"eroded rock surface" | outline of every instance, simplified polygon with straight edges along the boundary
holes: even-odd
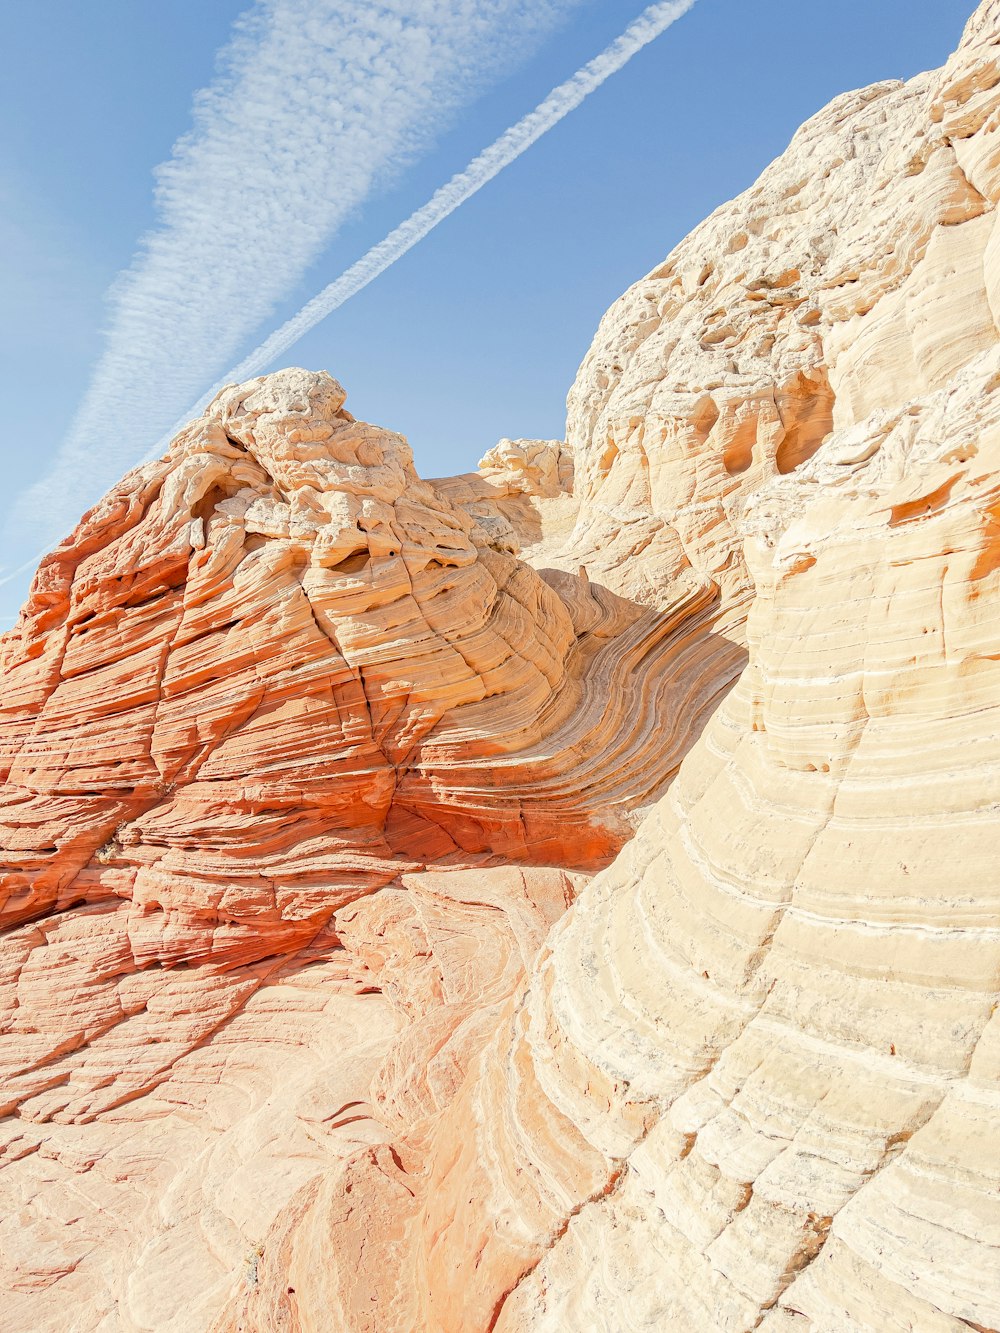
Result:
[[[330,377],[292,370],[226,390],[160,462],[131,474],[42,566],[20,624],[1,646],[2,892],[0,1259],[11,1327],[92,1330],[734,1330],[989,1330],[1000,1326],[1000,308],[996,202],[1000,196],[1000,2],[987,0],[943,71],[847,94],[816,115],[751,189],[712,216],[608,312],[570,395],[567,441],[503,441],[466,477],[420,482],[403,437],[354,421]]]
[[[521,541],[496,504],[460,503],[417,477],[403,437],[353,420],[329,375],[288,371],[225,391],[159,462],[132,472],[41,567],[18,627],[3,641],[2,750],[3,1095],[2,1258],[24,1327],[61,1326],[68,1301],[92,1301],[93,1315],[138,1328],[201,1328],[248,1267],[282,1203],[360,1142],[378,1142],[447,1106],[494,1016],[584,876],[608,862],[633,832],[635,812],[655,799],[745,658],[741,645],[711,632],[723,603],[711,580],[688,579],[668,606],[638,606],[578,573],[538,572],[512,555]],[[61,1216],[82,1171],[94,1198],[78,1218]],[[143,1164],[121,1165],[122,1126]],[[259,1127],[275,1114],[283,1127],[258,1147]],[[229,1092],[188,1091],[213,1077]]]

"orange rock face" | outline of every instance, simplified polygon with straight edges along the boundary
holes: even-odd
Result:
[[[1000,351],[996,208],[1000,195],[1000,3],[986,0],[943,71],[846,95],[812,119],[751,190],[716,213],[608,312],[569,398],[568,442],[501,440],[475,474],[423,483],[402,437],[352,419],[331,377],[294,369],[225,390],[159,462],[131,473],[42,565],[18,627],[0,643],[0,1015],[0,1275],[11,1329],[316,1331],[923,1330],[1000,1328],[1000,673]]]
[[[722,605],[715,585],[691,579],[667,608],[641,607],[576,574],[539,573],[510,554],[519,541],[502,508],[506,489],[483,482],[485,501],[419,481],[403,438],[352,419],[329,376],[289,370],[224,393],[159,462],[132,472],[41,567],[18,628],[3,641],[2,794],[5,1034],[2,1043],[6,1216],[17,1237],[3,1248],[25,1328],[84,1295],[97,1312],[122,1306],[128,1328],[194,1327],[191,1301],[203,1322],[296,1185],[361,1142],[377,1142],[440,1111],[451,1099],[497,1012],[585,874],[607,863],[632,833],[631,814],[665,788],[692,736],[743,663],[740,646],[710,633]],[[270,1138],[259,1169],[268,1176],[287,1148],[306,1163],[262,1201],[240,1195],[203,1235],[203,1182],[189,1196],[184,1155],[191,1139],[229,1164],[245,1150],[239,1125],[219,1125],[219,1091],[193,1099],[196,1132],[174,1105],[228,1060],[234,1030],[266,1053],[240,1056],[253,1089],[240,1114],[254,1124],[277,1099],[291,1050],[308,1113],[281,1106],[297,1125],[285,1149]],[[103,1185],[86,1216],[61,1223],[47,1217],[78,1169]],[[139,1173],[117,1160],[109,1124],[136,1126],[137,1153],[163,1161]],[[340,1048],[318,1087],[311,1066],[313,1036],[294,1027],[300,1001],[309,1033]],[[133,1268],[138,1243],[160,1255],[156,1274]],[[158,1189],[176,1192],[180,1221],[156,1211]],[[34,1154],[57,1162],[40,1180]]]

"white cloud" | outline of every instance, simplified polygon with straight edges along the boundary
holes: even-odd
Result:
[[[580,104],[642,49],[693,7],[696,0],[663,0],[648,7],[614,42],[562,84],[556,87],[534,111],[523,117],[433,195],[431,199],[316,296],[227,374],[202,400],[206,404],[225,383],[241,381],[262,372],[314,326],[385,271],[433,229]]]
[[[386,270],[581,103],[634,56],[692,8],[697,0],[660,0],[644,10],[612,44],[551,92],[536,108],[513,125],[443,186],[423,205],[306,304],[212,386],[190,408],[150,449],[143,462],[161,455],[176,432],[203,409],[224,385],[243,381],[263,372],[309,331]]]
[[[234,37],[220,55],[215,82],[195,96],[192,127],[155,174],[159,225],[142,240],[134,262],[112,288],[107,342],[80,410],[48,476],[18,497],[2,536],[5,559],[61,537],[75,522],[84,503],[92,502],[230,361],[300,279],[345,220],[432,143],[435,135],[505,70],[519,63],[581,0],[260,0],[236,24]]]

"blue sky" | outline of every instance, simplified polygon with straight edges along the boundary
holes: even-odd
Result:
[[[221,369],[200,361],[192,328],[234,339],[240,357],[408,215],[491,141],[618,35],[644,8],[637,0],[478,0],[430,1],[268,0],[306,17],[340,16],[330,50],[309,69],[315,45],[285,51],[266,89],[279,131],[289,106],[315,110],[335,84],[343,132],[321,121],[285,170],[291,217],[254,219],[247,243],[225,201],[192,218],[182,198],[185,227],[206,229],[208,272],[224,266],[230,226],[251,258],[261,246],[260,282],[234,272],[235,289],[214,295],[195,272],[182,319],[168,309],[158,329],[143,333],[149,300],[131,315],[124,341],[143,345],[132,412],[109,411],[80,438],[86,465],[61,484],[48,476],[74,425],[117,317],[107,295],[132,263],[141,237],[163,226],[152,173],[192,125],[192,99],[218,77],[217,59],[247,1],[37,0],[7,7],[0,101],[0,359],[4,383],[4,487],[0,500],[0,566],[11,568],[61,532],[159,437],[156,423],[176,396],[178,417]],[[755,0],[699,0],[692,9],[393,267],[303,338],[280,362],[328,369],[347,386],[352,412],[407,434],[424,476],[468,470],[500,435],[561,436],[565,394],[604,309],[714,207],[750,184],[806,117],[846,89],[940,65],[957,41],[973,0]],[[360,60],[370,48],[365,29],[384,15],[405,22],[386,48],[403,55],[399,79],[364,104]],[[27,573],[0,588],[0,630],[12,623],[30,580]],[[366,129],[379,149],[395,133],[401,145],[366,185],[362,168],[373,156]],[[431,32],[439,68],[427,75],[427,52],[405,49]],[[250,60],[266,14],[261,5],[241,56]],[[32,486],[35,504],[27,520],[17,509]],[[193,369],[181,375],[184,348],[195,350]]]

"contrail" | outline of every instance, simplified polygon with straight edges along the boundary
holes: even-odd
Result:
[[[613,43],[553,91],[535,109],[510,128],[434,194],[431,199],[319,293],[237,365],[220,385],[245,380],[270,364],[322,320],[375,279],[566,116],[641,50],[693,7],[696,0],[669,0],[649,6]]]
[[[435,192],[432,198],[313,298],[216,383],[152,447],[139,462],[145,463],[161,455],[179,430],[202,411],[222,387],[254,377],[336,309],[377,278],[464,203],[584,101],[593,92],[693,7],[697,0],[662,0],[647,7],[611,44],[550,93],[532,112],[528,113]],[[1,587],[36,563],[51,546],[0,580]]]
[[[267,367],[320,322],[382,274],[429,233],[578,106],[635,55],[693,7],[697,0],[662,0],[649,6],[604,50],[552,91],[541,103],[474,158],[465,169],[455,175],[424,204],[306,304],[208,390],[177,424],[150,449],[141,462],[158,457],[184,425],[203,410],[221,388],[251,378]]]

